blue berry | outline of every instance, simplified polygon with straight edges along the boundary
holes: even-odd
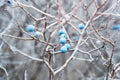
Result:
[[[60,41],[59,41],[61,44],[65,44],[66,42],[66,38],[60,38]]]
[[[61,34],[60,37],[61,38],[66,38],[66,35],[65,34]]]
[[[75,40],[79,40],[80,38],[80,36],[75,36]]]
[[[26,29],[28,32],[34,32],[35,31],[35,27],[32,25],[28,25]]]
[[[59,35],[64,34],[65,34],[65,32],[62,28],[60,31],[59,29]]]
[[[114,25],[112,29],[115,30],[120,30],[120,25]]]
[[[67,47],[67,49],[70,49],[70,44],[66,43],[67,44],[63,45]]]
[[[12,0],[7,0],[6,3],[8,6],[12,6],[13,3]]]
[[[38,38],[40,36],[40,32],[39,31],[35,31],[37,32],[34,32],[34,37]]]
[[[78,25],[80,26],[78,26],[80,30],[83,30],[85,26],[82,22],[81,24]]]
[[[66,53],[68,51],[66,46],[62,46],[60,50],[62,53]]]

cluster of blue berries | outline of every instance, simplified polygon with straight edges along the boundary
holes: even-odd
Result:
[[[67,38],[64,30],[62,28],[60,31],[59,29],[59,33],[60,41],[59,39],[60,44],[64,45],[60,48],[60,50],[62,53],[66,53],[70,48],[70,44],[68,44],[66,38]]]
[[[113,26],[112,29],[115,30],[120,30],[120,24],[117,24]]]
[[[40,32],[39,31],[35,31],[35,26],[31,25],[28,25],[26,28],[27,31],[29,32],[33,32],[34,37],[37,38],[40,36]]]

